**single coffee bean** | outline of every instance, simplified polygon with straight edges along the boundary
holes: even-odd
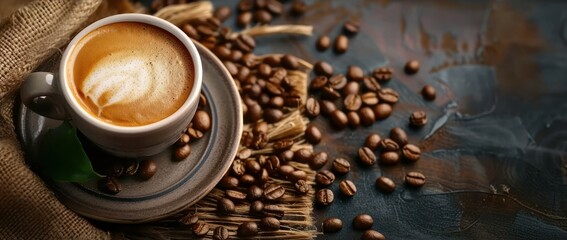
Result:
[[[340,231],[342,229],[343,225],[342,221],[338,218],[328,218],[324,220],[322,225],[322,229],[324,233],[332,233]]]
[[[374,151],[367,147],[362,147],[358,149],[358,155],[361,162],[362,163],[367,166],[371,166],[377,161],[376,156],[374,153]]]
[[[384,240],[386,239],[384,235],[379,232],[375,230],[369,229],[371,230],[366,230],[363,234],[361,238],[363,240]]]
[[[251,147],[252,147],[255,149],[261,149],[265,147],[266,146],[269,139],[266,133],[261,132],[257,134],[254,134]]]
[[[280,222],[277,218],[271,217],[265,217],[260,220],[260,228],[264,231],[276,231],[280,229]]]
[[[360,116],[361,124],[365,126],[369,126],[373,124],[376,120],[375,115],[372,109],[368,107],[362,107],[358,112]]]
[[[279,175],[284,177],[287,178],[288,178],[290,174],[295,171],[295,168],[289,165],[281,165],[279,169]]]
[[[328,80],[327,76],[319,75],[312,79],[310,86],[310,89],[313,90],[317,90],[321,89],[327,85],[328,81]]]
[[[285,214],[284,210],[280,207],[278,205],[268,204],[269,205],[264,205],[262,211],[263,216],[268,217],[273,217],[279,219],[283,218]]]
[[[182,29],[185,34],[191,38],[197,40],[201,39],[200,38],[199,34],[195,28],[189,24],[185,24]]]
[[[249,186],[253,184],[256,180],[254,176],[250,174],[243,174],[239,179],[239,183],[240,181],[241,186]]]
[[[388,152],[382,152],[380,155],[380,164],[385,165],[394,165],[398,163],[399,163],[400,159],[398,152],[394,152],[390,151]]]
[[[296,108],[302,105],[303,103],[301,97],[297,96],[293,96],[289,95],[285,97],[285,106],[291,108]]]
[[[262,169],[261,165],[255,160],[253,159],[249,159],[244,161],[245,163],[245,172],[246,172],[252,175],[256,175],[259,174]]]
[[[361,97],[362,103],[367,106],[374,106],[378,104],[379,103],[379,99],[376,93],[374,92],[367,92],[361,95]]]
[[[294,161],[302,163],[308,163],[313,157],[313,151],[305,148],[301,148],[303,149],[296,150],[294,153]]]
[[[322,92],[322,96],[324,99],[335,100],[340,98],[341,96],[340,92],[336,90],[330,86],[325,86],[327,87],[323,87]]]
[[[365,140],[364,146],[374,151],[378,149],[380,145],[381,139],[381,137],[376,133],[371,133],[373,134],[369,134]]]
[[[298,180],[294,185],[295,188],[298,193],[304,195],[308,193],[310,189],[310,185],[304,180]]]
[[[413,171],[414,172],[409,172],[406,174],[405,181],[406,185],[410,186],[411,187],[422,187],[425,183],[425,177],[422,173]]]
[[[180,136],[180,137],[178,141],[177,142],[177,146],[182,146],[189,143],[190,141],[190,136],[188,134],[184,133]]]
[[[235,49],[231,52],[231,53],[228,59],[231,61],[238,62],[240,62],[243,58],[243,52],[239,50]],[[250,70],[248,66],[243,65],[242,67],[246,68],[248,70],[246,75],[243,73],[242,75],[250,76]],[[236,79],[242,80],[244,79],[240,79],[240,77]]]
[[[124,166],[124,170],[123,170],[126,175],[132,176],[136,174],[139,168],[139,162],[137,161],[131,160],[133,161],[128,161]]]
[[[357,128],[360,124],[360,117],[358,113],[353,111],[347,113],[348,125],[352,128]]]
[[[392,75],[393,71],[391,68],[387,67],[377,67],[379,68],[375,68],[372,73],[372,77],[378,81],[383,82],[391,80]]]
[[[370,215],[366,214],[358,214],[353,220],[353,225],[354,229],[359,230],[367,230],[371,228],[373,224],[373,219]]]
[[[230,74],[231,76],[235,77],[238,73],[238,68],[233,62],[227,61],[223,61],[223,63],[226,68]]]
[[[257,182],[261,185],[261,184],[265,184],[269,179],[270,177],[266,169],[262,169],[262,170],[258,176],[257,178]]]
[[[316,43],[316,46],[317,50],[322,51],[323,51],[327,50],[330,46],[331,42],[330,38],[326,35],[321,35],[318,39]]]
[[[425,85],[421,91],[421,93],[424,99],[429,101],[433,101],[436,97],[436,92],[435,88],[429,85]]]
[[[318,75],[322,75],[327,77],[331,77],[333,73],[333,69],[331,65],[328,63],[324,61],[319,61],[314,64],[314,72]]]
[[[347,85],[348,81],[344,75],[342,74],[338,74],[334,75],[329,78],[329,83],[332,88],[336,90],[340,90],[344,88]]]
[[[360,22],[356,20],[351,20],[353,19],[346,21],[343,26],[343,32],[348,35],[352,36],[357,34],[359,30],[360,26]]]
[[[421,127],[427,124],[427,117],[425,112],[423,111],[414,111],[410,116],[409,120],[411,125],[415,127]]]
[[[228,239],[229,235],[229,231],[224,227],[223,226],[219,226],[214,229],[212,239],[215,240],[224,240]]]
[[[397,127],[390,129],[390,139],[391,139],[397,143],[399,147],[401,147],[405,146],[408,142],[408,138],[406,132],[402,129],[398,127]]]
[[[217,205],[217,213],[221,215],[227,215],[235,212],[235,205],[233,201],[227,198],[222,198],[218,200]]]
[[[283,114],[282,110],[278,109],[268,108],[264,110],[264,114],[263,115],[265,120],[269,123],[274,123],[279,121],[283,118]]]
[[[357,189],[355,185],[352,181],[348,180],[344,180],[340,182],[339,187],[340,191],[346,196],[351,197],[355,195],[357,191]]]
[[[239,34],[235,41],[234,42],[236,47],[241,50],[245,53],[249,53],[250,52],[256,47],[256,43],[253,37],[247,34]]]
[[[239,176],[243,176],[246,171],[246,169],[244,161],[237,159],[233,161],[232,166],[231,168],[234,175]]]
[[[281,15],[283,11],[283,7],[282,3],[278,1],[271,0],[266,2],[266,7],[265,7],[272,15],[277,16]]]
[[[301,0],[295,0],[292,4],[291,8],[290,10],[292,15],[296,16],[300,16],[304,14],[307,10],[307,7],[305,3]]]
[[[196,27],[197,32],[202,36],[208,36],[206,37],[213,36],[217,36],[218,34],[217,32],[210,27],[205,25],[200,25]]]
[[[378,91],[378,97],[380,100],[380,101],[391,104],[397,103],[399,100],[399,93],[394,90],[390,88],[384,88]]]
[[[305,109],[305,113],[308,117],[312,118],[317,117],[320,113],[320,106],[318,101],[314,97],[310,97],[306,100]]]
[[[382,103],[377,104],[379,105],[374,106],[374,111],[376,119],[381,120],[385,119],[389,117],[393,111],[393,110],[390,104]]]
[[[255,216],[263,216],[263,211],[264,205],[261,201],[255,200],[257,201],[253,201],[250,205],[249,214]]]
[[[268,200],[275,200],[281,198],[285,193],[285,187],[284,189],[281,185],[275,184],[269,184],[264,190],[264,198]]]
[[[267,57],[262,60],[262,63],[267,64],[272,67],[277,67],[281,65],[281,56],[277,55],[272,55]]]
[[[275,152],[280,152],[288,150],[292,147],[294,143],[293,139],[287,138],[283,139],[281,139],[273,143],[275,144],[271,145]]]
[[[339,174],[345,174],[349,172],[351,167],[349,161],[343,158],[336,158],[333,162],[332,166],[334,171]]]
[[[271,155],[267,157],[265,163],[261,165],[263,166],[265,170],[267,170],[270,175],[272,175],[278,172],[280,165],[280,161],[278,157],[274,155]]]
[[[322,138],[322,134],[320,130],[314,125],[309,125],[306,129],[304,135],[305,133],[305,137],[308,142],[314,145],[318,144],[320,142]]]
[[[354,81],[351,81],[346,84],[346,86],[342,89],[344,95],[357,94],[359,94],[360,90],[360,85],[358,82]]]
[[[353,81],[362,81],[364,77],[364,72],[360,67],[352,65],[350,65],[347,70],[347,72],[346,76],[348,80]]]
[[[187,159],[189,156],[191,152],[191,148],[189,144],[187,144],[183,146],[178,148],[175,152],[175,158],[177,161],[181,161]]]
[[[285,101],[283,97],[279,96],[273,96],[268,103],[268,106],[274,108],[278,109],[283,107],[285,105]]]
[[[121,185],[117,180],[115,177],[104,177],[106,178],[102,178],[99,183],[100,187],[101,190],[107,193],[112,194],[118,194],[121,190]]]
[[[254,20],[259,23],[263,24],[267,24],[271,22],[272,21],[272,17],[270,13],[267,11],[262,9],[257,11],[256,11],[254,15]]]
[[[264,191],[263,189],[255,185],[253,185],[248,188],[247,193],[246,195],[248,199],[252,201],[261,199],[263,197]]]
[[[321,111],[324,115],[329,116],[331,116],[334,111],[338,109],[337,108],[336,105],[332,102],[331,101],[323,100],[321,103]]]
[[[419,147],[416,146],[412,144],[408,144],[404,146],[402,150],[402,154],[404,158],[412,162],[415,162],[419,160],[421,152]]]
[[[324,166],[328,161],[328,154],[325,152],[320,152],[315,154],[314,154],[312,159],[308,163],[311,169],[316,170],[317,170]]]
[[[157,166],[154,160],[152,159],[148,159],[140,162],[136,172],[137,176],[143,180],[147,180],[153,177],[157,171]]]
[[[279,154],[279,156],[280,162],[284,162],[283,163],[287,162],[292,161],[294,156],[294,152],[290,150],[286,150]]]
[[[254,1],[252,0],[240,0],[237,5],[237,9],[239,12],[243,12],[250,11],[254,8]]]
[[[317,192],[315,197],[316,199],[316,203],[322,206],[327,206],[333,203],[334,199],[334,195],[332,191],[329,189],[322,189]]]
[[[336,110],[331,113],[331,123],[335,128],[340,130],[345,128],[348,124],[348,119],[346,115],[346,114],[339,110]]]
[[[357,94],[350,94],[346,96],[343,102],[345,109],[349,111],[358,111],[362,105],[362,101],[361,97]]]
[[[256,9],[262,9],[266,8],[267,4],[267,0],[255,0],[254,3]]]
[[[188,213],[180,219],[178,221],[179,224],[183,226],[192,226],[198,222],[199,220],[198,216],[194,214]]]
[[[256,104],[247,105],[248,111],[246,117],[246,118],[248,121],[249,122],[255,122],[261,118],[263,114],[263,110],[261,106],[259,104],[255,103]]]
[[[224,21],[230,17],[231,13],[231,11],[229,7],[225,6],[221,6],[217,8],[216,8],[213,13],[213,16],[221,21]]]
[[[325,187],[330,185],[334,182],[335,178],[335,176],[331,171],[325,170],[320,170],[315,176],[315,182],[319,185]]]
[[[394,182],[389,178],[382,176],[381,176],[377,178],[375,182],[377,188],[384,193],[391,193],[395,190],[396,186]]]
[[[284,68],[292,70],[295,70],[299,68],[299,63],[296,57],[286,54],[287,55],[283,55],[281,59],[281,64]],[[272,1],[275,2],[277,1]]]
[[[387,139],[382,139],[380,142],[380,148],[384,151],[397,151],[400,149],[398,144],[394,141],[392,139],[386,138]]]
[[[192,230],[193,234],[199,237],[203,237],[207,234],[209,230],[209,226],[207,223],[200,221],[193,225]]]
[[[404,67],[405,72],[409,75],[411,75],[417,73],[419,71],[420,65],[418,61],[416,60],[409,60]]]
[[[237,236],[240,237],[253,237],[258,235],[258,227],[256,223],[254,222],[246,222],[239,225],[239,227],[237,229]]]
[[[348,50],[349,46],[349,42],[348,38],[344,35],[340,35],[335,39],[334,48],[335,52],[339,54],[345,53]]]
[[[225,192],[225,196],[230,199],[233,200],[245,200],[247,198],[247,194],[236,190],[226,190]]]
[[[239,184],[239,180],[237,178],[229,176],[224,176],[219,183],[219,185],[221,188],[228,189],[233,189],[237,188]]]
[[[193,125],[193,129],[194,128],[201,131],[206,132],[211,128],[211,120],[210,115],[206,112],[202,110],[197,110],[197,111],[194,116],[192,121]]]
[[[229,60],[231,52],[230,49],[222,45],[219,45],[215,46],[213,50],[212,50],[214,54],[222,60]],[[238,76],[237,79],[240,79]]]
[[[306,180],[307,178],[307,173],[305,171],[301,170],[296,170],[292,172],[288,175],[288,180],[289,180],[293,183],[298,181],[299,180]]]
[[[378,92],[381,88],[380,84],[377,81],[377,80],[372,77],[364,77],[363,79],[363,83],[366,90],[372,92]]]

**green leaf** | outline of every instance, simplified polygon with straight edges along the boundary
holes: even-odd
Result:
[[[58,127],[53,129],[49,129],[40,142],[39,153],[39,157],[38,161],[40,166],[40,171],[45,175],[56,181],[77,182],[84,182],[102,177],[95,172],[88,157],[84,151],[81,143],[77,136],[76,130],[69,122],[65,121]]]

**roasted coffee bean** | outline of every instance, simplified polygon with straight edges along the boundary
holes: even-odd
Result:
[[[123,173],[127,175],[132,176],[136,174],[139,168],[139,162],[137,161],[132,160],[125,163],[123,170],[124,171]]]
[[[220,21],[224,21],[230,17],[231,13],[231,11],[229,7],[225,6],[220,6],[214,10],[213,16],[220,20]]]
[[[220,180],[219,185],[220,187],[226,189],[233,189],[237,188],[239,184],[239,180],[237,178],[229,176],[225,176]]]
[[[249,186],[253,184],[256,180],[254,176],[250,174],[245,174],[240,177],[239,181],[242,186]]]
[[[361,162],[362,163],[367,166],[371,166],[377,161],[376,156],[374,153],[374,151],[367,147],[362,147],[358,149],[358,155]]]
[[[435,88],[429,85],[425,85],[421,91],[421,93],[424,99],[429,101],[433,101],[436,97],[436,92]]]
[[[180,219],[178,221],[179,224],[183,226],[192,226],[198,222],[199,220],[198,216],[194,214],[188,213]]]
[[[425,112],[423,111],[416,111],[412,113],[409,118],[410,124],[414,127],[421,127],[427,124],[427,116]]]
[[[118,194],[121,190],[121,185],[117,180],[115,177],[104,177],[106,178],[102,178],[99,183],[100,187],[101,190],[107,193],[112,194]]]
[[[250,53],[244,53],[242,57],[239,62],[244,66],[251,68],[255,67],[258,63],[255,58],[254,54]],[[252,76],[254,75],[249,75]],[[233,51],[234,53],[234,50]]]
[[[322,100],[320,105],[322,113],[327,116],[331,116],[334,111],[338,109],[337,108],[335,104],[333,102],[325,100]]]
[[[265,122],[257,122],[254,126],[252,130],[252,133],[256,134],[261,132],[266,133],[267,133],[268,128],[268,124]]]
[[[236,47],[241,50],[245,53],[248,53],[252,51],[256,46],[256,45],[255,41],[253,37],[247,34],[239,34],[234,43],[235,43]]]
[[[139,167],[137,168],[136,175],[140,178],[144,180],[147,180],[153,177],[157,171],[157,166],[154,160],[152,159],[149,159],[142,161],[139,163]]]
[[[196,29],[199,34],[199,35],[204,36],[215,36],[219,34],[208,26],[202,25],[199,26],[197,26]]]
[[[373,124],[376,120],[375,115],[373,111],[370,107],[362,107],[358,112],[360,116],[361,124],[365,126],[369,126]]]
[[[283,114],[282,110],[278,109],[270,108],[265,108],[263,116],[267,123],[273,123],[277,122],[281,120],[283,116]]]
[[[309,192],[310,186],[305,180],[298,180],[294,185],[295,188],[298,193],[303,194],[307,194]]]
[[[262,60],[262,63],[266,64],[272,67],[277,67],[281,65],[281,56],[276,55],[272,55],[267,57]]]
[[[333,73],[333,69],[331,65],[328,63],[324,61],[319,61],[314,64],[314,70],[317,75],[322,75],[327,77],[331,77]]]
[[[343,158],[336,158],[333,162],[332,166],[334,171],[335,172],[339,174],[345,174],[349,172],[350,172],[350,166],[351,168],[349,161]]]
[[[263,189],[255,185],[251,185],[247,190],[247,194],[246,195],[248,199],[252,201],[254,200],[258,200],[262,198],[264,193]]]
[[[374,151],[378,149],[380,146],[381,138],[378,134],[374,133],[370,134],[369,134],[365,140],[364,146]]]
[[[404,67],[404,71],[409,75],[410,75],[417,73],[419,71],[420,65],[418,61],[416,60],[409,60]]]
[[[347,70],[347,72],[346,77],[351,81],[362,81],[364,77],[364,72],[360,67],[352,65],[350,65]]]
[[[299,63],[296,57],[286,54],[287,55],[283,55],[281,59],[281,64],[284,68],[292,70],[295,70],[299,68]]]
[[[262,184],[266,183],[269,179],[270,176],[269,175],[266,169],[262,169],[262,170],[258,176],[257,180],[258,182],[258,183]]]
[[[391,68],[385,67],[377,67],[379,68],[375,68],[372,73],[372,77],[378,81],[380,81],[382,82],[391,80],[392,75],[393,71]]]
[[[280,161],[278,157],[274,155],[271,155],[267,157],[265,164],[262,165],[265,167],[263,168],[267,170],[269,174],[274,174],[278,172],[280,165]]]
[[[240,0],[237,5],[237,9],[239,12],[243,12],[250,11],[254,8],[254,1],[252,0]]]
[[[241,62],[244,57],[242,51],[235,49],[233,51],[232,49],[230,56],[229,55],[229,60],[235,62]],[[249,66],[244,65],[241,67],[246,67],[249,71]],[[239,78],[238,78],[240,80],[244,80]],[[249,74],[248,75],[249,77]]]
[[[222,60],[228,60],[230,56],[231,52],[230,49],[222,45],[218,45],[212,50],[214,54]],[[239,78],[237,77],[237,79],[241,79]]]
[[[321,89],[325,86],[326,86],[328,82],[328,78],[325,76],[319,75],[321,76],[315,76],[317,77],[313,78],[311,82],[310,87],[313,90],[317,90]]]
[[[361,239],[364,240],[384,240],[386,239],[384,235],[379,232],[375,230],[369,229],[371,230],[366,230],[363,234]]]
[[[257,69],[257,73],[259,77],[263,78],[267,78],[270,77],[272,71],[272,67],[270,65],[263,63],[259,65],[258,65]],[[277,94],[275,95],[281,95],[281,93]],[[278,87],[280,86],[275,86]]]
[[[391,105],[384,103],[379,103],[378,105],[374,106],[374,108],[373,110],[375,114],[376,119],[381,120],[385,119],[389,117],[393,111]]]
[[[380,100],[380,101],[391,104],[397,103],[399,100],[399,94],[394,90],[390,88],[384,88],[378,91],[378,97]]]
[[[315,182],[319,185],[325,187],[330,185],[334,182],[335,178],[335,175],[330,171],[326,170],[322,170],[318,172],[317,172],[315,176]]]
[[[279,169],[279,174],[287,178],[295,171],[295,168],[289,165],[281,165]]]
[[[190,136],[188,134],[184,133],[180,136],[180,137],[178,141],[177,142],[177,146],[182,146],[189,143],[190,141]]]
[[[258,235],[258,227],[256,223],[254,222],[246,222],[239,225],[239,227],[237,229],[237,236],[240,237],[253,237]]]
[[[284,163],[287,162],[292,161],[294,156],[294,152],[290,150],[286,150],[279,154],[279,156],[280,162]]]
[[[360,22],[356,20],[351,19],[351,20],[346,21],[343,26],[343,32],[348,35],[352,36],[357,34],[359,30],[360,26]]]
[[[316,46],[317,50],[322,51],[324,51],[330,47],[331,42],[330,38],[326,35],[321,35],[318,39],[316,43]]]
[[[272,146],[272,148],[275,150],[273,151],[279,152],[284,151],[289,149],[293,146],[294,142],[293,139],[287,138],[283,139],[281,139],[275,142]]]
[[[349,81],[343,89],[342,91],[344,95],[357,94],[360,92],[360,85],[359,83],[354,81]]]
[[[380,140],[380,148],[384,151],[398,151],[400,148],[398,144],[394,141],[391,139],[387,138]]]
[[[230,199],[235,200],[245,200],[247,198],[247,194],[236,190],[226,190],[225,192],[225,196]]]
[[[358,214],[353,220],[353,225],[354,229],[359,230],[367,230],[371,228],[373,224],[373,219],[370,215],[366,214]]]
[[[361,97],[357,94],[350,94],[346,96],[343,102],[345,109],[349,111],[358,111],[362,105],[362,101]]]
[[[380,84],[377,81],[377,80],[372,77],[364,77],[363,79],[363,83],[366,90],[369,91],[374,92],[378,92],[381,88]]]
[[[198,130],[205,132],[209,131],[211,127],[211,120],[210,115],[206,112],[202,110],[197,110],[194,116],[192,121],[193,125],[192,127]]]
[[[187,144],[183,146],[178,148],[175,152],[175,158],[177,161],[181,161],[184,160],[189,157],[189,156],[191,152],[191,148],[189,144]]]
[[[317,117],[320,113],[320,106],[318,101],[314,97],[310,97],[306,100],[305,109],[305,113],[308,117],[312,118]]]
[[[233,62],[227,61],[223,61],[223,63],[226,68],[231,76],[235,77],[238,73],[238,68]]]
[[[247,105],[248,110],[247,113],[246,118],[248,121],[249,122],[255,122],[261,118],[263,114],[263,110],[261,106],[259,104],[255,103],[256,104]]]
[[[390,139],[391,139],[398,144],[399,147],[401,147],[405,146],[408,142],[408,138],[406,132],[402,129],[398,127],[397,127],[390,129]]]
[[[294,152],[294,161],[302,163],[308,163],[313,157],[313,153],[312,151],[308,149],[303,148]]]
[[[349,112],[347,113],[348,125],[352,128],[357,128],[360,124],[360,117],[358,113],[353,111],[354,112]]]
[[[283,10],[283,6],[281,2],[274,0],[268,0],[266,3],[266,7],[265,7],[269,12],[275,16],[278,16],[282,14]]]
[[[336,90],[340,90],[344,88],[348,82],[348,81],[344,75],[342,74],[338,74],[331,76],[329,79],[329,83],[332,88]]]
[[[235,176],[243,176],[246,171],[246,169],[245,162],[241,160],[237,159],[233,161],[232,166],[232,171]]]
[[[322,225],[322,229],[324,233],[332,233],[340,231],[342,229],[343,225],[342,221],[338,218],[328,218],[324,220]]]
[[[264,190],[264,198],[268,200],[275,200],[281,198],[285,193],[285,187],[284,189],[281,185],[275,184],[269,184]]]
[[[260,201],[255,201],[250,204],[249,214],[255,216],[261,216],[265,215],[263,213],[264,204]]]
[[[415,162],[419,160],[421,152],[419,147],[416,146],[412,144],[408,144],[404,146],[402,150],[402,154],[404,158],[412,162]]]
[[[264,231],[276,231],[280,229],[280,222],[277,218],[271,217],[265,217],[260,220],[260,228]]]
[[[276,97],[272,97],[268,103],[268,106],[278,109],[283,107],[285,105],[285,101],[283,97],[279,96],[274,96]]]
[[[252,146],[254,139],[253,139],[255,134],[249,131],[243,131],[242,134],[241,141],[241,145],[248,147]]]
[[[213,240],[224,240],[228,239],[229,235],[229,231],[224,227],[223,226],[219,226],[214,229],[212,237]]]
[[[344,180],[340,182],[339,187],[340,191],[346,196],[347,196],[351,197],[355,195],[357,191],[357,189],[355,185],[352,181],[348,180]]]
[[[344,53],[348,50],[349,46],[349,42],[348,38],[344,35],[340,35],[336,37],[334,45],[334,49],[336,53],[340,54]]]
[[[322,89],[322,96],[324,99],[335,100],[340,98],[341,96],[341,95],[338,91],[333,88],[329,86],[327,86]]]
[[[399,163],[400,159],[398,152],[389,151],[387,152],[382,152],[380,155],[380,164],[385,165],[394,165],[398,163]]]
[[[279,67],[272,70],[272,74],[271,78],[277,79],[281,81],[284,80],[287,75],[287,70],[283,68]],[[293,61],[295,61],[295,65],[296,64],[298,64],[296,58],[290,55],[284,55],[286,56],[290,56],[287,58],[283,58],[282,56],[282,65],[283,64],[285,63],[288,68],[288,69],[292,67],[299,67],[293,65],[294,63]],[[293,60],[288,60],[290,59],[288,58],[295,59]],[[285,59],[287,60],[285,61],[283,61]],[[284,83],[283,81],[282,84]]]
[[[394,182],[389,178],[382,176],[381,176],[377,178],[375,182],[377,188],[384,193],[391,193],[395,190],[396,186]]]
[[[305,133],[305,137],[308,142],[314,145],[319,144],[317,143],[321,142],[322,136],[322,134],[320,130],[314,125],[310,125],[306,128]]]
[[[263,216],[268,217],[273,217],[279,219],[283,218],[285,214],[284,210],[280,207],[278,205],[266,204],[268,205],[264,205],[262,211]]]
[[[247,97],[251,98],[256,99],[261,96],[262,92],[262,88],[257,84],[252,84],[242,87],[242,91]],[[265,96],[268,97],[269,99],[269,96]]]
[[[240,66],[237,75],[234,77],[238,80],[241,81],[241,82],[246,80],[250,74],[250,69],[248,67],[244,66]],[[234,50],[237,51],[239,50]]]
[[[343,112],[339,110],[336,110],[331,113],[331,122],[333,126],[335,128],[340,130],[345,128],[348,124],[348,120],[347,116]]]
[[[406,174],[405,181],[406,185],[410,186],[411,187],[422,187],[425,183],[425,177],[422,173],[418,172],[409,172]]]
[[[301,97],[297,96],[286,96],[284,100],[285,100],[285,106],[291,108],[296,108],[300,106],[301,106],[302,102]]]
[[[221,215],[227,215],[235,212],[235,205],[233,201],[227,198],[222,198],[217,201],[217,213]]]
[[[185,34],[189,37],[196,40],[199,40],[200,38],[199,34],[195,28],[189,24],[185,24],[182,29]]]
[[[301,0],[295,0],[292,4],[291,8],[290,10],[292,15],[296,16],[300,16],[304,14],[307,10],[307,7],[305,3]]]
[[[367,92],[361,95],[361,97],[362,103],[367,106],[374,106],[378,104],[379,103],[379,99],[376,93],[374,92]]]
[[[203,237],[207,234],[209,230],[209,226],[207,223],[200,221],[193,225],[192,230],[193,234],[199,237]]]
[[[315,197],[316,201],[316,203],[320,205],[321,206],[327,206],[333,203],[334,199],[334,195],[332,191],[329,189],[328,189],[324,188],[326,189],[321,189],[318,191],[317,192]]]
[[[307,173],[305,171],[301,170],[296,170],[292,172],[288,175],[288,180],[290,180],[292,182],[297,182],[299,180],[306,180],[307,178]]]
[[[312,159],[308,163],[311,169],[317,170],[324,166],[328,161],[328,154],[325,152],[321,152],[314,154]]]
[[[257,9],[262,9],[266,8],[267,4],[267,0],[255,0],[254,2],[256,10]]]
[[[267,24],[271,22],[272,21],[272,17],[270,13],[267,11],[262,9],[257,11],[254,14],[254,20],[259,23],[263,24]]]

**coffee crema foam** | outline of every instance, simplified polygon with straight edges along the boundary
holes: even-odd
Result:
[[[193,86],[194,68],[190,54],[182,42],[170,33],[160,28],[148,24],[131,22],[124,22],[106,25],[87,34],[78,42],[69,57],[66,75],[75,97],[85,110],[97,118],[114,125],[125,126],[140,126],[150,124],[161,120],[172,114],[184,104]]]

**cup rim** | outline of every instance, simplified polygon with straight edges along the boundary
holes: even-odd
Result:
[[[192,109],[197,103],[202,85],[202,67],[200,55],[192,41],[183,31],[173,24],[160,18],[151,15],[135,13],[128,13],[110,16],[97,21],[91,24],[82,30],[73,38],[64,52],[62,57],[59,71],[60,75],[59,80],[62,89],[62,93],[72,111],[82,119],[86,121],[89,125],[97,127],[103,130],[117,133],[134,134],[153,131],[169,125],[179,120],[184,114]],[[72,92],[66,78],[67,64],[66,64],[71,52],[75,49],[76,44],[86,35],[94,30],[103,26],[121,22],[136,22],[148,24],[158,27],[170,33],[182,42],[189,52],[193,61],[194,77],[193,86],[191,91],[182,106],[177,109],[174,113],[156,122],[150,124],[139,126],[120,126],[111,124],[98,119],[82,108]]]

